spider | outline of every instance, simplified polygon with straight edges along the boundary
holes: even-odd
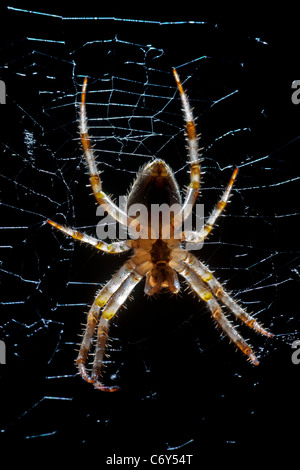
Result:
[[[104,361],[106,344],[108,339],[110,322],[137,284],[145,277],[145,293],[149,296],[162,292],[178,293],[180,289],[178,274],[183,278],[194,292],[203,300],[216,323],[229,338],[248,358],[251,363],[257,366],[259,362],[252,349],[229,320],[222,310],[222,304],[238,319],[256,332],[269,337],[274,336],[260,324],[235,301],[223,288],[221,284],[213,275],[210,269],[184,247],[184,242],[198,243],[204,240],[212,230],[213,226],[225,207],[239,168],[235,168],[228,185],[217,204],[200,231],[181,231],[179,237],[175,237],[175,231],[181,226],[181,222],[190,214],[199,194],[200,182],[200,152],[193,113],[175,67],[173,73],[180,96],[185,123],[186,137],[190,171],[190,181],[182,205],[179,188],[171,169],[163,160],[156,159],[141,168],[128,196],[126,210],[121,210],[102,189],[102,185],[88,131],[86,109],[87,77],[83,81],[79,117],[79,128],[82,146],[89,173],[91,187],[97,202],[118,222],[127,227],[135,223],[137,219],[128,215],[128,210],[133,204],[142,203],[149,207],[154,199],[169,203],[179,203],[181,210],[170,219],[170,237],[163,238],[161,225],[157,234],[150,233],[151,222],[148,218],[139,231],[145,235],[136,238],[108,243],[70,228],[61,225],[51,220],[46,221],[65,234],[107,253],[120,253],[131,250],[131,256],[97,294],[87,316],[87,322],[76,363],[82,378],[102,391],[117,391],[119,387],[103,385],[102,372]],[[91,373],[87,371],[87,360],[96,335],[95,353]]]

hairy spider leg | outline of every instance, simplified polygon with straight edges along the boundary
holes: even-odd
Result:
[[[103,251],[107,253],[113,253],[111,254],[121,253],[130,250],[132,242],[131,240],[126,241],[126,240],[123,241],[113,242],[109,244],[96,238],[80,232],[76,230],[59,224],[49,219],[48,218],[47,223],[48,223],[65,234],[71,237],[84,243],[89,244],[93,246],[97,249]]]
[[[216,279],[208,268],[199,260],[193,255],[189,253],[187,258],[184,262],[192,267],[201,278],[205,282],[206,282],[211,289],[215,296],[219,298],[222,303],[241,321],[254,330],[258,333],[268,337],[273,337],[274,335],[257,322],[254,317],[247,313],[237,302],[233,300],[230,296],[223,288],[220,282]]]
[[[198,273],[194,269],[183,262],[179,261],[173,261],[169,264],[185,279],[192,289],[200,298],[204,300],[212,316],[229,338],[249,359],[254,365],[258,365],[259,362],[251,347],[242,337],[226,317],[209,287],[203,281]]]
[[[173,73],[180,94],[186,128],[186,136],[190,168],[190,181],[182,208],[179,214],[175,216],[174,223],[176,227],[180,226],[185,219],[189,216],[195,203],[199,193],[200,183],[200,166],[198,140],[199,136],[197,136],[195,122],[189,102],[188,97],[182,86],[179,76],[175,68],[173,68]]]
[[[181,261],[185,264],[189,266],[199,275],[203,282],[207,284],[213,293],[234,315],[238,319],[257,332],[268,337],[273,337],[274,335],[257,322],[254,317],[249,314],[233,299],[230,296],[223,288],[220,282],[215,278],[210,270],[195,256],[185,250],[179,248],[172,251],[171,255],[172,259],[176,259]]]
[[[181,234],[184,241],[191,243],[199,243],[208,236],[212,229],[217,219],[221,214],[226,206],[235,180],[238,172],[238,168],[235,168],[228,185],[225,190],[221,197],[221,198],[213,210],[211,214],[205,224],[199,232],[193,231],[185,231]]]
[[[86,366],[87,358],[91,348],[93,339],[95,334],[95,330],[98,323],[101,310],[112,296],[135,269],[135,265],[131,260],[127,260],[123,265],[98,293],[88,313],[86,326],[76,362],[79,371],[83,379],[90,383],[94,383],[96,379],[92,379],[88,374],[86,370]]]
[[[92,147],[88,132],[86,110],[86,102],[87,80],[86,76],[83,83],[81,98],[80,111],[79,128],[82,145],[89,171],[90,177],[90,183],[95,197],[98,203],[117,221],[123,225],[126,226],[134,222],[132,218],[127,216],[126,212],[122,211],[108,196],[105,192],[102,191],[102,185]]]
[[[135,272],[134,270],[114,293],[106,304],[101,316],[98,327],[96,350],[93,365],[92,374],[91,376],[94,383],[94,387],[103,391],[113,391],[118,390],[118,387],[107,387],[102,384],[100,380],[103,366],[103,361],[105,353],[106,344],[109,332],[109,322],[117,312],[118,310],[124,303],[134,288],[140,281],[143,277]]]

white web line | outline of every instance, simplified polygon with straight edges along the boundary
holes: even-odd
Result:
[[[161,21],[137,19],[125,18],[121,18],[113,16],[106,17],[88,16],[81,16],[77,17],[73,16],[68,17],[59,15],[31,10],[22,9],[9,6],[8,5],[8,9],[11,10],[20,12],[30,14],[45,16],[66,20],[77,21],[98,21],[102,22],[109,21],[114,21],[124,23],[128,22],[129,23],[153,24],[156,25],[186,25],[184,24],[193,25],[202,25],[207,22],[201,21],[195,21],[191,20],[185,21]]]

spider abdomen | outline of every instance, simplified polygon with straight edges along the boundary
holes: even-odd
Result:
[[[151,205],[156,204],[167,204],[171,206],[174,204],[181,204],[181,198],[179,188],[172,171],[168,165],[164,161],[156,159],[142,167],[138,173],[137,177],[132,186],[127,199],[127,210],[134,204],[142,204],[146,206],[148,210],[151,209]]]

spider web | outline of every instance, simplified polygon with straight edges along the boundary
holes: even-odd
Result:
[[[68,14],[59,9],[42,11],[11,5],[2,11],[9,25],[19,25],[7,34],[0,50],[1,79],[6,83],[6,105],[1,106],[1,267],[1,337],[6,347],[6,365],[1,365],[2,401],[7,404],[1,420],[1,438],[31,446],[65,446],[70,440],[84,450],[101,440],[104,449],[98,458],[103,464],[114,451],[122,455],[178,454],[192,454],[195,463],[212,440],[217,448],[229,453],[248,445],[249,433],[257,436],[258,443],[267,445],[266,429],[273,444],[278,426],[289,426],[297,403],[292,400],[297,368],[291,361],[292,343],[299,337],[295,289],[299,280],[298,221],[299,217],[297,156],[299,149],[299,109],[291,102],[291,85],[295,77],[288,38],[285,43],[269,28],[240,27],[232,21],[218,22],[218,18],[179,21],[109,17]],[[208,216],[237,165],[240,173],[229,205],[202,250],[197,253],[242,304],[277,335],[269,341],[239,327],[260,355],[261,365],[255,369],[217,333],[205,307],[183,289],[179,297],[162,296],[153,300],[145,299],[142,284],[114,322],[106,380],[122,385],[122,392],[108,396],[94,390],[77,376],[74,363],[81,324],[96,292],[111,276],[127,257],[102,255],[57,233],[46,224],[47,217],[95,236],[97,216],[80,147],[77,125],[78,104],[83,78],[88,75],[87,110],[90,130],[106,191],[116,197],[127,193],[139,167],[157,157],[169,162],[182,189],[188,182],[188,170],[180,102],[171,71],[176,66],[194,109],[203,148],[201,200]],[[278,75],[278,50],[283,47],[285,54],[279,58],[283,75]],[[125,436],[130,422],[131,435]],[[240,422],[248,433],[241,433]]]

